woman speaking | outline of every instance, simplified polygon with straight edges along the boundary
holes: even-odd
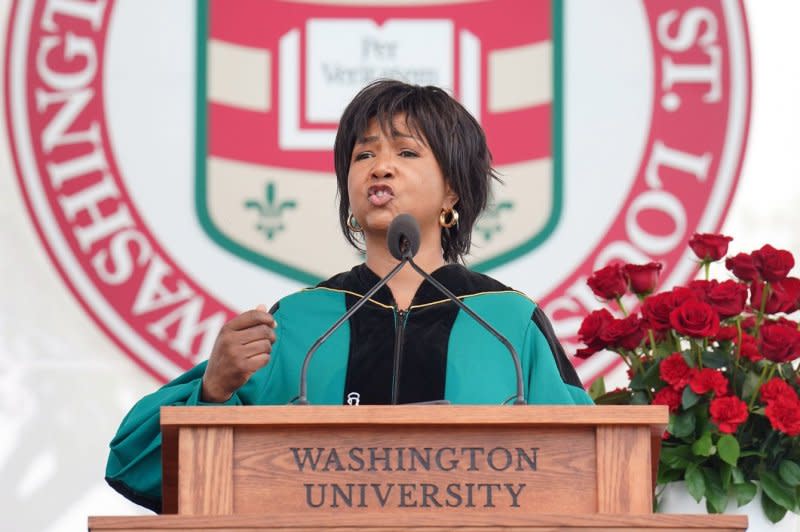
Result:
[[[384,80],[365,87],[346,108],[340,122],[334,148],[339,204],[339,223],[348,242],[365,253],[365,262],[312,287],[281,299],[268,313],[263,306],[236,316],[221,329],[209,359],[138,402],[124,420],[111,444],[106,476],[108,483],[131,500],[159,512],[161,507],[161,461],[159,407],[167,405],[282,405],[295,400],[305,355],[321,335],[399,264],[386,245],[389,226],[400,213],[410,215],[419,225],[419,249],[413,261],[507,339],[519,355],[525,399],[532,404],[592,404],[543,313],[529,298],[489,277],[469,271],[460,263],[469,250],[473,225],[486,206],[494,174],[484,132],[467,110],[440,89]],[[465,404],[504,404],[515,397],[519,380],[507,347],[407,263],[318,348],[308,365],[307,381],[308,401],[313,404],[395,404],[440,401]]]

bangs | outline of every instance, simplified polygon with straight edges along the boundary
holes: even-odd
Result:
[[[428,136],[427,132],[432,125],[419,116],[419,106],[413,102],[414,98],[412,93],[400,95],[395,99],[381,101],[372,109],[367,109],[365,113],[358,116],[353,124],[353,132],[358,132],[354,139],[354,144],[363,140],[371,125],[374,121],[382,133],[387,137],[394,138],[401,136],[410,135],[422,145],[429,147]],[[405,131],[398,129],[398,120],[402,116],[402,123],[405,127]]]

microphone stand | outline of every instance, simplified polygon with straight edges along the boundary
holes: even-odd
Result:
[[[513,360],[515,366],[517,385],[517,393],[513,404],[518,405],[525,405],[523,373],[519,357],[515,349],[507,339],[494,328],[473,311],[447,288],[417,265],[409,254],[405,253],[403,257],[403,261],[407,261],[412,267],[416,271],[424,278],[456,304],[466,313],[498,339],[508,350]]]
[[[307,376],[309,364],[312,357],[316,350],[346,321],[356,312],[382,287],[397,274],[404,265],[411,260],[410,256],[404,256],[398,264],[383,278],[377,283],[358,301],[344,314],[321,336],[316,340],[307,353],[304,359],[300,375],[299,395],[293,404],[302,405],[309,405],[307,394]]]

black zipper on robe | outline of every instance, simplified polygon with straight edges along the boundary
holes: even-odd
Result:
[[[401,367],[403,348],[405,326],[410,311],[400,310],[395,312],[395,339],[393,365],[391,403],[394,405],[398,404],[399,395],[400,371]]]

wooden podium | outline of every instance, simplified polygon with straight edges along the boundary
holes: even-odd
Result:
[[[667,407],[639,406],[478,406],[410,405],[388,406],[162,407],[164,515],[132,517],[89,517],[89,530],[292,530],[500,530],[746,530],[746,516],[700,516],[653,514],[653,475],[661,435],[668,420]]]

